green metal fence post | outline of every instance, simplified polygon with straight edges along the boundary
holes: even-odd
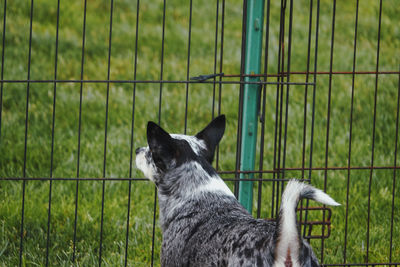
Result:
[[[243,93],[243,105],[241,151],[240,166],[240,171],[254,171],[256,151],[257,129],[259,104],[261,85],[257,84],[244,84]],[[244,74],[260,74],[261,64],[262,42],[263,28],[264,0],[247,0],[246,38]],[[239,202],[250,212],[252,211],[253,189],[253,181],[241,181],[239,185]],[[255,174],[241,174],[240,178],[244,180],[253,178]],[[260,81],[258,77],[245,77],[245,81],[250,82]]]

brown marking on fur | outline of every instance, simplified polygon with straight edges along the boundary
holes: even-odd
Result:
[[[293,267],[291,258],[290,253],[290,249],[288,249],[287,256],[285,262],[284,261],[285,267],[292,267],[292,265]]]

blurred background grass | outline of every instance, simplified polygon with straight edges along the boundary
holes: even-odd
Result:
[[[164,84],[162,88],[161,115],[159,112],[159,84],[137,84],[133,103],[133,83],[110,83],[106,162],[104,167],[104,136],[107,84],[94,82],[83,84],[80,164],[79,177],[101,178],[105,167],[105,177],[117,178],[130,177],[132,108],[135,113],[133,148],[145,145],[145,127],[148,120],[158,121],[160,115],[162,126],[171,132],[184,132],[186,84]],[[55,73],[57,1],[36,0],[33,9],[31,64],[28,71],[30,16],[30,1],[26,0],[7,1],[3,73],[5,80],[26,80],[29,72],[31,80],[53,80]],[[57,63],[57,80],[80,80],[82,73],[84,80],[107,80],[110,22],[110,0],[87,0],[86,26],[83,73],[81,71],[84,0],[60,1],[60,18]],[[219,108],[227,117],[227,129],[220,147],[219,170],[235,170],[239,86],[223,84],[219,105],[219,94],[213,104],[213,84],[189,84],[187,133],[194,134],[207,124]],[[30,83],[29,88],[29,110],[25,176],[33,178],[50,177],[52,123],[54,83]],[[3,83],[0,146],[0,177],[22,177],[24,172],[25,116],[27,83]],[[72,178],[77,176],[79,106],[81,85],[77,83],[57,83],[53,177]],[[53,183],[51,216],[49,265],[69,266],[71,262],[75,213],[75,181],[57,181]],[[23,263],[28,266],[44,265],[46,258],[46,245],[49,181],[27,181],[25,192],[24,246]],[[128,266],[149,266],[151,258],[154,186],[148,181],[134,181],[132,185],[128,253]],[[98,181],[81,181],[79,187],[76,263],[80,266],[91,266],[98,263],[102,184]],[[107,181],[105,185],[103,248],[103,264],[113,266],[124,265],[125,237],[129,182]],[[160,80],[163,0],[140,1],[136,80]],[[374,262],[388,262],[391,221],[393,170],[373,170],[372,178],[369,261]],[[137,3],[126,0],[115,0],[114,4],[110,69],[110,80],[133,80],[135,48]],[[186,80],[189,25],[189,1],[173,0],[166,4],[163,80]],[[394,162],[397,99],[399,75],[380,75],[378,81],[374,166],[392,166]],[[375,75],[358,75],[355,80],[352,151],[351,166],[369,166],[371,160]],[[189,77],[213,73],[216,19],[216,1],[193,1]],[[348,159],[351,93],[351,75],[335,75],[332,80],[329,151],[329,166],[347,166]],[[14,266],[18,264],[22,198],[22,182],[1,180],[0,185],[0,266]],[[365,262],[369,170],[352,170],[349,191],[347,262]],[[327,171],[327,192],[344,206],[333,209],[331,237],[324,242],[324,263],[343,263],[347,173],[344,171]],[[362,71],[375,71],[378,30],[379,1],[360,1],[356,69]],[[337,0],[333,62],[333,71],[352,71],[352,62],[356,1]],[[400,7],[396,0],[383,0],[379,69],[383,71],[399,71]],[[303,119],[305,86],[290,86],[287,140],[286,167],[300,167],[302,163]],[[225,4],[223,72],[227,74],[240,74],[242,3],[237,0]],[[329,80],[327,75],[317,76],[313,154],[313,166],[324,167]],[[305,71],[307,59],[309,1],[294,1],[291,71]],[[333,1],[321,0],[318,52],[318,71],[329,71]],[[263,169],[273,169],[276,92],[276,86],[272,85],[266,89],[266,124]],[[268,73],[277,73],[280,1],[271,1],[271,14]],[[395,202],[392,262],[400,262],[400,244],[399,189],[397,181]],[[254,213],[261,208],[261,217],[271,217],[271,184],[266,182],[263,186],[262,207],[254,206]],[[308,87],[307,96],[306,167],[309,163],[311,129],[312,87]],[[310,62],[314,62],[316,7],[316,0],[314,4]],[[323,189],[324,171],[313,171],[311,177],[313,184]],[[159,264],[161,234],[157,224],[155,239],[155,265]],[[320,256],[321,241],[311,241],[316,253]],[[305,75],[291,75],[291,81],[305,82]],[[301,178],[301,171],[290,171],[284,176]],[[0,0],[0,17],[4,18],[5,0]],[[143,177],[134,167],[131,177]],[[222,21],[219,13],[218,25],[220,34]],[[221,53],[219,36],[217,54]],[[271,174],[263,174],[263,178],[272,178]],[[321,218],[321,214],[315,214],[311,218]]]

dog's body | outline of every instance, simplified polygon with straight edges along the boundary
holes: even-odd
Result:
[[[299,200],[304,197],[310,198],[328,205],[339,205],[323,192],[308,185],[295,181],[289,182],[283,194],[280,212],[277,222],[253,218],[239,203],[226,185],[211,166],[215,149],[223,135],[225,128],[225,116],[220,116],[212,122],[202,131],[195,136],[169,135],[157,125],[150,122],[147,129],[147,135],[149,147],[137,149],[136,163],[146,176],[156,184],[158,188],[160,211],[160,219],[163,235],[161,266],[314,266],[319,266],[318,261],[309,245],[302,240],[297,230],[295,209]]]

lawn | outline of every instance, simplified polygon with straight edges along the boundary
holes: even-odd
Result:
[[[73,255],[75,215],[77,211],[77,222],[75,259],[78,266],[92,266],[98,264],[101,220],[103,214],[102,264],[108,266],[122,266],[125,262],[128,199],[130,195],[128,266],[147,266],[151,265],[153,223],[155,191],[154,185],[145,180],[101,181],[96,178],[144,178],[135,167],[131,149],[145,145],[145,123],[152,119],[171,132],[194,134],[205,126],[219,110],[227,116],[227,129],[219,149],[218,170],[235,171],[239,93],[239,84],[214,85],[209,83],[198,84],[172,83],[128,83],[123,81],[150,81],[157,80],[184,81],[189,77],[214,73],[216,18],[217,1],[193,1],[189,73],[187,69],[190,1],[181,0],[166,1],[164,43],[162,47],[164,5],[162,0],[141,1],[137,19],[137,1],[115,0],[113,4],[112,31],[110,48],[110,23],[111,1],[89,0],[84,24],[84,0],[60,1],[58,41],[56,46],[57,20],[57,1],[45,0],[33,1],[32,34],[30,38],[31,0],[0,0],[1,41],[4,35],[2,75],[4,80],[57,80],[74,82],[12,82],[1,82],[0,153],[0,178],[64,178],[51,182],[45,179],[23,181],[4,179],[0,181],[0,266],[15,266],[19,264],[20,235],[23,191],[24,195],[23,266],[41,266],[46,264],[49,198],[51,187],[51,215],[48,265],[70,266]],[[348,181],[348,171],[344,170],[311,171],[311,183],[324,189],[343,206],[332,209],[332,234],[323,244],[323,263],[343,263],[344,257],[346,206],[348,214],[346,261],[350,263],[364,263],[369,242],[369,262],[400,262],[399,172],[392,169],[368,169],[352,170]],[[395,162],[396,128],[399,74],[381,74],[378,78],[374,75],[356,75],[354,83],[354,91],[351,157],[351,166],[370,166],[373,139],[374,99],[377,80],[376,124],[374,143],[374,166],[394,166]],[[328,167],[347,167],[348,162],[352,81],[352,75],[334,75],[330,83],[329,75],[320,75],[316,77],[314,130],[312,148],[312,167],[324,167],[326,162],[326,142],[328,119],[328,94],[331,89],[329,124]],[[288,118],[285,167],[302,167],[304,107],[307,106],[306,125],[305,167],[310,165],[313,94],[314,87],[301,85],[291,85],[287,115],[284,110],[283,119]],[[354,34],[356,1],[338,0],[336,4],[332,71],[351,71],[353,67]],[[358,23],[356,71],[375,71],[377,60],[379,1],[360,1]],[[383,0],[380,38],[379,71],[398,71],[400,60],[400,8],[396,0]],[[222,71],[226,74],[240,74],[242,3],[236,0],[225,3]],[[290,71],[306,71],[310,1],[294,1],[292,41]],[[333,1],[320,0],[317,71],[330,71]],[[273,170],[276,114],[276,84],[266,87],[266,100],[263,169]],[[279,41],[280,1],[271,1],[268,53],[268,73],[277,73]],[[272,205],[271,201],[272,183],[264,182],[262,186],[262,207],[257,206],[257,183],[254,189],[254,215],[260,209],[261,217],[271,218]],[[317,0],[313,1],[310,71],[314,69]],[[154,241],[154,265],[159,266],[161,232],[156,221]],[[220,68],[222,16],[218,15],[217,72]],[[396,192],[394,204],[392,256],[390,260],[390,238],[392,218],[392,192]],[[286,11],[285,61],[288,51],[289,7]],[[368,197],[370,176],[371,180],[369,241],[367,235]],[[322,245],[320,240],[313,240],[311,244],[320,258]],[[302,178],[302,171],[286,171],[285,177]],[[305,75],[290,75],[290,81],[305,82]],[[6,7],[5,35],[3,29],[5,3]],[[75,177],[95,179],[77,182]],[[320,219],[322,214],[313,214],[310,219]],[[54,142],[52,146],[53,110],[54,116]],[[273,178],[272,174],[264,173],[262,178]],[[283,108],[287,97],[284,85]],[[223,178],[233,178],[233,174],[224,174]],[[25,139],[26,117],[29,123]],[[187,107],[187,128],[184,120]],[[114,82],[100,83],[108,78]],[[25,116],[28,97],[28,117]],[[393,190],[394,176],[397,181]],[[85,42],[82,50],[84,30]]]

